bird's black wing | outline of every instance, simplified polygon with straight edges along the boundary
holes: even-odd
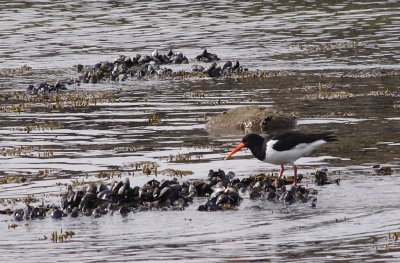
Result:
[[[277,151],[283,151],[292,149],[297,146],[296,145],[304,143],[311,143],[320,140],[330,141],[334,141],[337,140],[335,136],[331,133],[330,132],[322,133],[310,133],[312,134],[298,132],[296,131],[288,131],[290,132],[286,132],[278,134],[270,138],[270,140],[277,140],[277,141],[273,146],[272,148]]]

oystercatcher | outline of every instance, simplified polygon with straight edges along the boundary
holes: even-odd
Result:
[[[286,131],[270,137],[263,137],[257,134],[251,133],[244,136],[241,143],[225,157],[225,160],[229,158],[234,154],[243,148],[246,147],[250,149],[254,157],[264,162],[279,165],[281,166],[280,173],[278,179],[282,177],[284,170],[284,164],[292,164],[294,172],[294,185],[297,185],[297,166],[293,163],[301,157],[308,155],[314,150],[327,142],[336,141],[337,139],[335,135],[329,132],[319,133],[305,133],[298,131]]]

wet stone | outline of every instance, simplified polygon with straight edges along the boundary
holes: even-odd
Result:
[[[295,118],[289,114],[284,113],[275,109],[258,106],[243,106],[241,107],[233,108],[211,118],[206,125],[207,130],[213,133],[224,132],[231,130],[243,131],[247,130],[256,131],[273,131],[294,128],[296,124]]]

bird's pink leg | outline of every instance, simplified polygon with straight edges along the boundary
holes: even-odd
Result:
[[[294,163],[293,165],[294,175],[294,184],[292,185],[296,186],[297,184],[297,167]]]
[[[282,176],[284,171],[284,167],[282,163],[281,165],[280,174],[278,178],[279,179],[281,179]]]

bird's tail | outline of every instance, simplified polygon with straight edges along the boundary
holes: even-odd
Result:
[[[328,132],[329,133],[325,133],[323,137],[323,141],[324,140],[327,142],[337,141],[338,140],[335,134]]]

